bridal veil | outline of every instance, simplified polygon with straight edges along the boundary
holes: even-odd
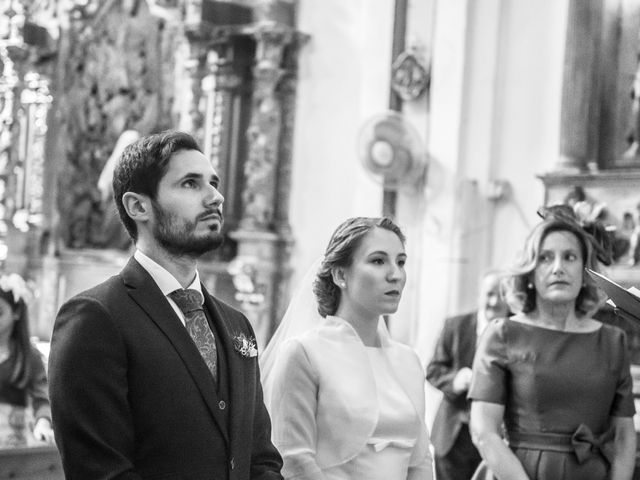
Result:
[[[259,356],[259,361],[265,404],[269,410],[272,390],[273,374],[280,347],[284,341],[297,336],[320,325],[323,319],[319,313],[316,299],[313,290],[313,284],[324,257],[318,257],[306,272],[292,296],[288,307],[273,336]]]

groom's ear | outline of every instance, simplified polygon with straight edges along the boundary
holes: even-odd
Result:
[[[151,210],[150,199],[145,195],[132,192],[125,192],[122,197],[123,207],[130,218],[135,221],[148,221]]]

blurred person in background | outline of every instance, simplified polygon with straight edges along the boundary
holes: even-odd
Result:
[[[30,292],[24,280],[18,274],[0,275],[0,448],[13,447],[21,447],[33,444],[33,440],[40,441],[52,444],[54,440],[48,394],[45,368],[42,356],[30,340],[28,310],[25,302]]]
[[[444,394],[435,417],[430,438],[434,446],[436,471],[438,480],[469,480],[482,460],[472,441],[468,428],[470,403],[467,396],[472,374],[471,368],[476,348],[477,340],[489,322],[497,318],[503,318],[509,315],[508,307],[501,294],[499,272],[492,270],[482,276],[476,311],[452,317],[446,319],[433,356],[427,367],[427,380]]]

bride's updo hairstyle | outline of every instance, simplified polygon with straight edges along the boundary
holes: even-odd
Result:
[[[333,282],[332,270],[339,267],[345,268],[350,266],[353,260],[354,253],[368,233],[375,228],[381,228],[395,233],[404,245],[405,237],[401,230],[389,217],[355,217],[347,220],[338,226],[331,237],[313,285],[313,291],[317,301],[319,314],[323,317],[335,314],[339,305],[341,292],[338,286]]]

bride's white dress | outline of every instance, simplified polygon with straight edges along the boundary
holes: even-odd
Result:
[[[323,470],[326,480],[406,480],[412,451],[417,439],[417,431],[415,427],[420,421],[410,400],[392,372],[381,348],[366,347],[372,370],[376,372],[376,388],[379,407],[379,416],[377,425],[364,450],[351,460],[341,465]]]

